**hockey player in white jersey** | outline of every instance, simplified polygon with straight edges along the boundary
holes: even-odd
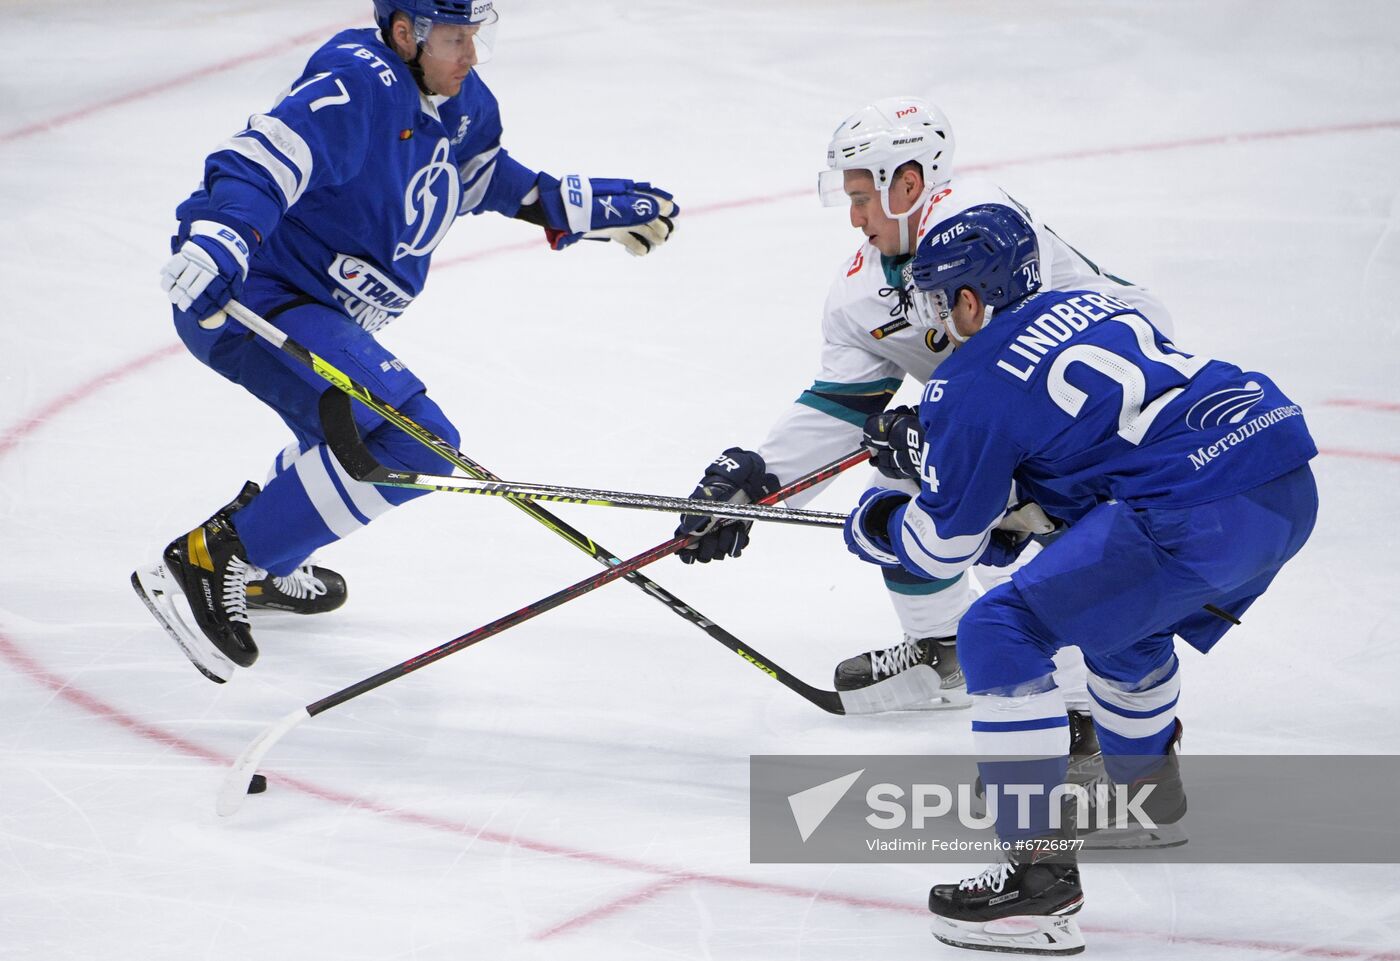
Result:
[[[1176,755],[1181,674],[1174,647],[1177,637],[1206,654],[1265,591],[1311,535],[1319,505],[1309,461],[1318,452],[1299,409],[1267,375],[1181,350],[1134,306],[1114,293],[1042,290],[1037,232],[1010,206],[985,203],[942,219],[929,229],[912,263],[916,323],[950,338],[955,349],[926,387],[916,416],[922,428],[918,449],[902,452],[919,463],[919,492],[882,488],[868,490],[846,522],[847,546],[865,561],[930,577],[952,577],[972,566],[987,548],[1013,489],[1068,526],[1060,538],[975,603],[961,620],[958,647],[972,705],[971,724],[981,780],[1000,799],[994,826],[1008,858],[966,881],[933,886],[928,899],[939,940],[971,949],[1056,955],[1082,952],[1085,942],[1073,918],[1084,902],[1074,845],[1076,824],[1057,823],[1051,798],[1064,779],[1070,742],[1065,699],[1055,680],[1052,654],[1071,644],[1081,649],[1088,670],[1093,722],[1111,782],[1132,789],[1151,828],[1177,825],[1187,807]]]
[[[1015,203],[998,186],[982,179],[955,175],[953,130],[941,109],[915,97],[892,97],[870,104],[845,119],[834,133],[818,183],[824,205],[848,205],[851,225],[865,237],[853,257],[843,262],[827,296],[822,322],[823,344],[818,375],[754,450],[730,447],[707,470],[692,496],[710,499],[752,499],[860,445],[866,425],[885,436],[918,426],[910,408],[885,409],[906,376],[923,385],[951,350],[945,335],[911,325],[909,314],[910,281],[903,273],[922,227],[978,203]],[[968,573],[932,579],[889,568],[883,576],[905,637],[899,644],[846,659],[836,668],[835,687],[850,691],[907,674],[923,676],[921,684],[905,679],[912,693],[932,693],[919,707],[938,708],[967,706],[955,652],[956,624],[983,587]],[[1134,304],[1163,329],[1171,329],[1167,311],[1145,290],[1105,273],[1016,204],[1034,225],[1045,256],[1047,288],[1109,290]],[[749,524],[695,516],[685,518],[677,532],[705,532],[698,542],[681,553],[683,562],[705,562],[739,555],[749,541]],[[887,477],[902,479],[909,467],[886,445],[876,449],[875,464]],[[980,579],[990,585],[1006,575],[989,565],[979,569]],[[817,491],[791,499],[801,505]]]
[[[161,280],[174,308],[176,330],[195,357],[276,411],[295,435],[263,489],[249,482],[235,500],[165,548],[161,561],[131,575],[137,593],[202,673],[220,683],[258,656],[248,616],[249,608],[317,613],[339,607],[348,595],[341,575],[307,563],[310,554],[423,492],[375,487],[352,480],[326,449],[316,405],[325,383],[224,316],[221,308],[236,298],[433,433],[456,445],[459,434],[410,369],[376,341],[372,333],[401,314],[422,290],[433,251],[458,217],[490,211],[540,226],[556,251],[583,239],[613,242],[639,256],[667,241],[678,209],[669,193],[642,181],[549,175],[526,166],[504,150],[498,102],[474,68],[487,57],[498,17],[490,0],[373,0],[376,29],[344,30],[320,47],[277,103],[208,155],[202,186],[176,210],[178,229]],[[365,408],[356,407],[357,427],[381,462],[413,471],[440,470],[439,457]]]

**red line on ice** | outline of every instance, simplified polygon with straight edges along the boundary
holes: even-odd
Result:
[[[1400,463],[1400,453],[1392,453],[1377,451],[1356,450],[1339,448],[1319,448],[1319,454],[1326,456],[1379,461],[1391,463]]]
[[[1352,408],[1391,413],[1400,413],[1400,403],[1359,398],[1338,398],[1324,401],[1321,406]]]
[[[612,916],[637,905],[651,901],[672,889],[689,883],[689,878],[673,877],[659,880],[646,885],[626,895],[614,899],[578,915],[569,918],[531,936],[531,940],[541,941],[553,938]]]
[[[165,80],[116,95],[25,126],[0,133],[0,145],[69,126],[98,113],[161,94],[177,86],[230,70],[243,65],[281,55],[309,43],[324,39],[340,30],[364,24],[358,21],[305,32],[265,47],[176,75]]]

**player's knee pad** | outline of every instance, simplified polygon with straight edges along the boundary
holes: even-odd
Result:
[[[970,694],[1017,692],[1053,674],[1055,644],[1013,585],[1008,582],[992,590],[976,601],[963,616],[958,626],[958,655]]]

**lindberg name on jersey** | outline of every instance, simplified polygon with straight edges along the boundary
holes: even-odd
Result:
[[[1124,312],[1136,312],[1134,307],[1109,295],[1086,293],[1056,304],[1027,324],[1023,332],[1007,344],[1007,348],[1029,363],[1023,367],[1017,366],[1017,361],[1002,359],[997,361],[997,366],[1023,381],[1029,381],[1041,359],[1053,349],[1093,323]]]

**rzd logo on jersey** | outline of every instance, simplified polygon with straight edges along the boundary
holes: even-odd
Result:
[[[405,228],[417,228],[411,239],[397,244],[393,257],[395,261],[411,256],[421,257],[430,254],[444,238],[457,213],[461,188],[459,171],[450,161],[450,144],[446,138],[439,140],[434,149],[432,160],[413,175],[408,184],[404,198]]]

